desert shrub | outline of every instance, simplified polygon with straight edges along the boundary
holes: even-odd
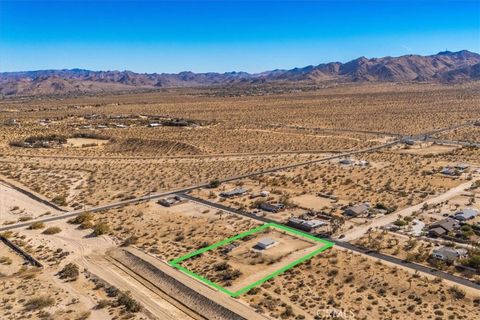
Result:
[[[55,301],[52,297],[46,296],[40,296],[29,299],[24,305],[27,310],[39,310],[44,308],[49,307],[54,305]]]
[[[211,181],[210,182],[207,187],[210,188],[216,188],[220,186],[221,185],[221,181],[220,181],[217,179]]]
[[[79,271],[79,267],[76,264],[72,263],[68,263],[68,264],[64,266],[62,270],[58,273],[60,278],[63,279],[76,280],[78,277],[80,273]]]
[[[58,143],[63,144],[67,142],[67,138],[65,136],[54,134],[50,134],[52,135],[35,136],[31,136],[26,138],[24,141],[27,143],[33,144],[39,142],[53,141]]]
[[[453,286],[448,289],[448,290],[451,295],[456,299],[462,299],[464,298],[466,294],[464,290],[461,289],[457,286]]]
[[[32,230],[41,229],[45,227],[45,224],[43,222],[39,221],[38,222],[34,222],[27,228]]]
[[[107,307],[111,305],[110,301],[106,299],[101,299],[103,300],[100,300],[96,306],[96,309],[102,309]]]
[[[66,196],[64,195],[60,195],[62,196],[57,196],[52,199],[51,201],[56,204],[60,206],[66,206],[67,204],[66,200]]]
[[[68,219],[68,223],[75,224],[81,224],[87,221],[89,221],[93,219],[93,215],[92,213],[84,212],[85,213],[81,213],[75,217],[69,220]]]
[[[480,254],[474,254],[469,257],[470,258],[464,259],[463,258],[460,262],[462,265],[477,269],[478,271],[480,268]]]
[[[95,309],[103,309],[110,306],[111,305],[110,301],[106,299],[101,299],[103,300],[98,301],[97,306],[96,304]]]
[[[90,229],[94,228],[95,225],[94,225],[93,221],[89,220],[85,220],[87,221],[82,222],[79,227],[79,229],[85,230],[86,229]]]
[[[221,271],[229,269],[230,266],[229,265],[227,262],[222,262],[215,264],[213,267],[215,271]]]
[[[0,233],[0,237],[3,237],[7,239],[11,237],[13,235],[13,231],[9,230],[10,231],[5,231]]]
[[[98,236],[106,234],[110,231],[110,228],[108,224],[103,222],[101,222],[94,226],[93,231],[93,233],[91,233],[95,236]]]
[[[117,299],[117,303],[120,305],[124,306],[127,311],[135,313],[141,310],[141,307],[139,303],[131,297],[130,292],[126,291],[128,292],[122,293],[120,293]]]
[[[119,296],[117,295],[121,292],[118,289],[112,286],[109,287],[105,289],[105,290],[108,296],[110,297],[114,297]]]
[[[7,265],[13,264],[12,263],[12,262],[11,258],[5,256],[1,256],[3,257],[0,257],[0,264]]]
[[[91,139],[106,140],[110,140],[110,137],[103,135],[95,133],[81,132],[77,132],[79,133],[75,133],[70,137],[75,138],[82,138]]]
[[[84,311],[80,313],[75,319],[76,320],[85,320],[89,318],[91,314],[91,312],[89,311]]]
[[[138,242],[138,237],[134,235],[132,235],[123,242],[122,246],[127,246],[135,244]]]
[[[61,232],[63,230],[59,227],[51,227],[47,228],[47,229],[43,231],[43,234],[50,235],[56,234]]]

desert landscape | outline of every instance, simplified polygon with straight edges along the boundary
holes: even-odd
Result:
[[[167,262],[271,221],[338,241],[348,240],[362,252],[335,246],[234,298],[223,297],[218,310],[238,308],[236,315],[253,312],[260,317],[290,319],[322,319],[337,313],[347,319],[388,318],[402,319],[406,317],[472,319],[478,317],[480,298],[473,284],[480,279],[472,269],[458,269],[459,262],[443,266],[430,258],[432,250],[462,239],[451,236],[443,242],[428,236],[428,226],[466,207],[476,207],[480,162],[478,149],[462,142],[474,140],[480,97],[474,85],[411,85],[359,84],[303,92],[227,97],[219,94],[226,89],[188,89],[79,98],[3,100],[1,162],[1,210],[2,237],[42,265],[36,266],[6,244],[0,248],[0,270],[7,299],[2,308],[2,317],[12,319],[19,311],[26,316],[83,319],[127,318],[204,319],[205,307],[191,307],[174,297],[152,271],[147,259],[158,259],[157,269],[172,272]],[[182,266],[234,292],[316,249],[318,245],[275,230],[234,242],[228,252],[222,247],[182,262]],[[370,255],[370,251],[435,268],[469,281],[472,287]],[[478,242],[475,220],[471,220],[468,252],[473,260]],[[277,244],[265,250],[255,249],[255,244],[270,238]],[[133,255],[122,248],[135,248],[148,256]],[[387,231],[390,225],[399,225],[407,223],[399,232]],[[412,235],[417,219],[425,230]],[[187,286],[195,291],[202,283],[194,281]],[[415,253],[408,247],[415,241]],[[427,133],[428,139],[414,137]],[[439,218],[430,218],[433,209]]]
[[[480,320],[480,13],[478,0],[406,1],[208,1],[0,0],[0,320]]]

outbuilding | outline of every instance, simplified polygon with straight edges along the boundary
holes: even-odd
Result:
[[[261,249],[261,250],[265,250],[274,246],[278,243],[278,242],[270,238],[262,238],[255,246],[255,247]]]
[[[293,217],[290,217],[288,221],[288,225],[295,228],[310,232],[318,228],[327,224],[326,222],[319,220],[314,219],[312,220],[305,220]]]
[[[225,197],[226,198],[235,196],[240,195],[241,195],[247,192],[247,189],[240,187],[241,188],[236,188],[232,190],[228,191],[221,192],[220,195],[221,197]]]

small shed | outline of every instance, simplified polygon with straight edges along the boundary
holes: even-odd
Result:
[[[261,249],[261,250],[265,250],[271,247],[272,247],[278,243],[278,242],[270,238],[262,238],[255,246],[255,247]]]

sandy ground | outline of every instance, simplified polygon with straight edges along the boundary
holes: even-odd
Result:
[[[170,212],[183,215],[187,217],[203,217],[213,219],[219,219],[219,216],[216,214],[218,210],[211,208],[206,207],[202,205],[193,202],[187,201],[189,202],[185,202],[166,208]],[[160,207],[164,209],[166,207]]]
[[[58,214],[59,212],[52,208],[44,204],[38,202],[30,198],[24,194],[0,182],[0,225],[7,221],[17,221],[21,217],[30,217],[34,218],[39,216],[48,212],[52,214]],[[15,210],[11,210],[16,207],[19,208]]]
[[[0,264],[0,279],[2,275],[8,276],[13,274],[18,271],[25,262],[22,257],[17,254],[12,250],[0,241],[0,259],[4,260],[4,262]]]
[[[332,203],[332,200],[325,198],[320,197],[312,194],[304,194],[306,195],[302,195],[292,198],[291,201],[296,204],[302,207],[310,209],[317,211],[321,211],[325,207],[331,207]]]
[[[71,139],[67,139],[67,147],[81,147],[85,145],[91,145],[95,144],[98,146],[107,144],[110,141],[106,140],[87,138],[69,138]]]

